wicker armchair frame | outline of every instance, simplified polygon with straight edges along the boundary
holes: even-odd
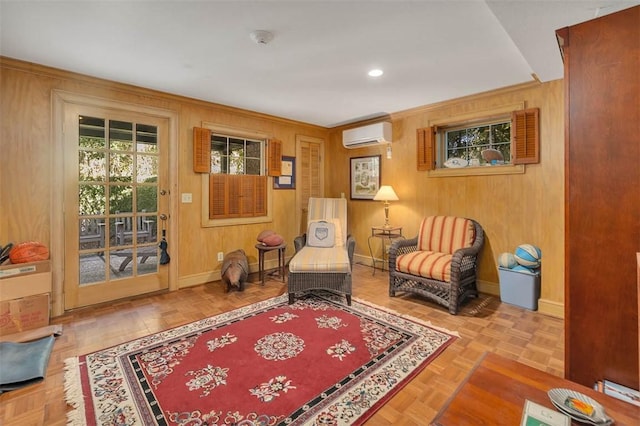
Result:
[[[350,271],[346,273],[320,272],[289,272],[288,279],[288,286],[289,304],[295,302],[295,293],[313,290],[326,290],[346,295],[347,305],[351,306],[352,284],[352,276],[351,272],[353,265],[353,259],[355,248],[355,240],[349,235],[346,242],[350,264]],[[298,253],[306,244],[306,233],[294,239],[295,252]]]
[[[395,240],[389,248],[389,295],[393,297],[400,291],[418,294],[448,308],[451,314],[456,315],[462,303],[469,297],[477,297],[478,293],[476,285],[477,263],[477,257],[484,243],[484,231],[480,224],[470,219],[473,223],[475,230],[475,239],[471,247],[458,250],[452,256],[450,283],[396,271],[396,259],[400,255],[412,252],[417,250],[418,237],[406,240]]]

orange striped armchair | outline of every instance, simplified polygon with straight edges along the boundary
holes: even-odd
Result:
[[[406,240],[395,240],[389,250],[389,294],[392,298],[398,291],[418,294],[446,307],[452,315],[456,315],[460,306],[468,297],[477,297],[476,279],[477,257],[484,243],[484,234],[482,226],[472,219],[450,216],[431,216],[423,219],[417,237]]]

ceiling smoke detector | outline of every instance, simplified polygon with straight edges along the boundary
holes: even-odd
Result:
[[[251,39],[257,44],[267,45],[273,38],[273,33],[263,30],[257,30],[250,33],[250,34]]]

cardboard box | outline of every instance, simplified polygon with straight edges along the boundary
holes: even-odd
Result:
[[[0,301],[7,301],[40,294],[51,292],[52,278],[50,260],[43,261],[18,264],[8,264],[0,266]]]
[[[49,294],[41,294],[23,298],[0,302],[0,335],[7,335],[49,325],[50,307]]]
[[[538,310],[538,300],[540,297],[540,273],[530,274],[530,273],[515,271],[505,268],[499,267],[500,295],[501,301],[507,303],[519,306],[531,310]]]

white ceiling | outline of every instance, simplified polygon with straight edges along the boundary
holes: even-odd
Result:
[[[218,1],[138,0],[118,1],[0,0],[0,55],[139,86],[329,127],[532,80],[534,73],[542,82],[562,78],[562,62],[555,37],[555,30],[635,5],[640,1],[580,0],[485,0],[291,1]],[[257,29],[272,31],[275,39],[265,46],[254,43],[248,34]],[[375,66],[384,69],[384,75],[376,79],[367,76],[367,71]]]

